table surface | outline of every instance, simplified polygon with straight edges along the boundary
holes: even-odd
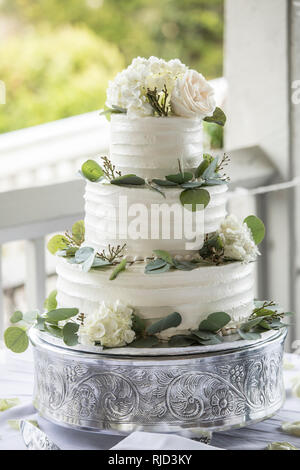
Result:
[[[66,429],[48,422],[37,415],[31,403],[33,387],[33,372],[32,351],[28,350],[25,354],[17,355],[5,350],[0,345],[0,398],[19,398],[22,405],[5,412],[0,413],[0,450],[10,450],[25,449],[20,433],[9,426],[8,419],[19,419],[24,417],[37,420],[41,429],[62,449],[109,449],[121,441],[123,437],[84,432]],[[291,436],[284,433],[280,430],[280,423],[290,421],[300,421],[300,399],[292,395],[292,385],[296,379],[300,382],[300,356],[285,354],[285,362],[284,376],[286,392],[286,401],[283,407],[275,416],[262,422],[243,428],[213,433],[211,445],[224,449],[233,450],[257,450],[264,449],[269,442],[280,441],[287,441],[300,449],[300,437]]]

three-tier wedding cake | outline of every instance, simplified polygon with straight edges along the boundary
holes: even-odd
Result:
[[[59,308],[76,308],[82,313],[78,339],[83,343],[109,347],[126,345],[138,339],[137,318],[146,330],[154,323],[160,326],[153,328],[161,339],[169,339],[176,335],[188,338],[211,313],[224,312],[231,318],[226,323],[227,328],[237,327],[253,313],[254,261],[258,253],[255,228],[261,229],[260,221],[252,215],[241,224],[232,216],[226,216],[227,177],[222,173],[222,165],[229,157],[217,158],[203,153],[202,119],[224,125],[225,115],[215,104],[213,89],[200,73],[189,69],[178,60],[165,61],[152,57],[148,59],[138,58],[109,85],[106,113],[111,115],[110,156],[97,160],[89,160],[83,164],[81,174],[86,178],[84,227],[80,222],[81,238],[80,243],[70,234],[51,250],[61,256],[57,259],[57,302]],[[195,216],[200,215],[199,231],[203,234],[191,249],[182,233],[178,236],[186,215]]]

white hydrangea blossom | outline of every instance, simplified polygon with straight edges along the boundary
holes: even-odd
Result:
[[[80,326],[78,333],[80,343],[86,345],[93,345],[97,342],[106,347],[120,347],[130,343],[135,339],[135,333],[132,329],[132,318],[133,310],[118,301],[112,304],[101,302],[99,310],[86,316],[84,319],[84,324]]]
[[[219,234],[224,246],[224,253],[225,257],[236,260],[243,261],[247,263],[255,260],[260,253],[257,246],[254,241],[250,230],[246,223],[240,224],[235,215],[228,215],[220,226]]]
[[[165,84],[170,95],[177,79],[183,76],[188,69],[179,59],[176,59],[168,61],[152,56],[149,59],[138,57],[134,59],[130,65],[116,76],[114,80],[109,82],[106,104],[110,108],[114,105],[128,110],[126,115],[130,118],[149,116],[153,114],[153,109],[147,101],[145,95],[148,88],[153,89],[156,87],[159,93],[163,88]]]

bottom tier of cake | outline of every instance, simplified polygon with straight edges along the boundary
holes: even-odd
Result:
[[[70,264],[63,259],[59,259],[57,265],[58,280],[57,285],[57,299],[59,307],[77,307],[85,316],[99,309],[99,304],[103,301],[110,303],[120,300],[124,304],[133,308],[136,314],[151,323],[175,311],[181,314],[182,324],[176,328],[171,328],[161,333],[161,337],[165,339],[190,329],[197,329],[200,322],[213,312],[223,311],[229,314],[232,320],[228,326],[233,327],[238,323],[250,316],[253,309],[254,287],[254,263],[246,264],[235,262],[220,266],[203,266],[191,271],[172,271],[160,274],[144,274],[144,262],[136,263],[123,272],[113,281],[109,280],[109,270],[92,270],[87,273],[82,271],[79,265]]]

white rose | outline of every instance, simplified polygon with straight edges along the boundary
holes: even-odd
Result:
[[[177,79],[171,95],[171,105],[174,113],[179,116],[188,117],[203,118],[207,116],[212,116],[216,106],[214,95],[214,91],[210,84],[205,79],[202,74],[199,73],[194,70],[188,70],[183,77]]]

